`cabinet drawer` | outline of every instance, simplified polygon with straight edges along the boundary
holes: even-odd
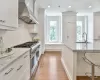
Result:
[[[23,77],[26,77],[22,75],[26,75],[27,74],[27,76],[29,76],[30,77],[30,56],[29,56],[29,53],[24,54],[23,56],[18,59],[19,59],[12,63],[10,66],[7,67],[4,71],[1,72],[0,74],[0,80],[22,80],[22,78],[24,79]],[[26,71],[27,70],[27,71]],[[23,76],[23,77],[22,76]]]
[[[2,72],[0,74],[0,80],[10,80],[10,79],[16,72],[16,66],[17,65],[13,64],[11,65],[6,69]]]

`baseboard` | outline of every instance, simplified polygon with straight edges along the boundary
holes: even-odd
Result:
[[[61,51],[45,51],[45,53],[61,53]]]
[[[66,75],[67,75],[69,80],[74,80],[72,79],[67,67],[66,66],[64,61],[61,57],[61,61],[64,69],[66,73]]]
[[[62,49],[46,49],[46,51],[62,51]]]

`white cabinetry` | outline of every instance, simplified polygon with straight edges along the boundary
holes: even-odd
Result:
[[[1,73],[0,74],[0,80],[11,80],[11,77],[12,79],[15,73],[15,70],[16,68],[14,64],[13,64],[10,66]]]
[[[11,30],[17,28],[18,26],[18,0],[2,0],[0,3],[0,7],[1,5],[0,10],[0,29],[7,29]]]
[[[0,73],[0,80],[29,80],[30,78],[30,55],[28,51],[27,53],[26,53],[17,60],[14,62],[8,67],[3,71]]]

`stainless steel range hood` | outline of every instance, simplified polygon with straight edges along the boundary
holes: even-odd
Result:
[[[33,12],[31,12],[25,2],[25,0],[19,0],[19,19],[23,20],[25,23],[30,24],[36,24],[36,20],[34,16],[33,16]],[[31,18],[33,17],[34,19]],[[30,15],[31,15],[31,16],[30,17]]]

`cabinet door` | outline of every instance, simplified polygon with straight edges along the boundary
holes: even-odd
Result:
[[[29,51],[24,55],[23,55],[22,59],[23,58],[26,69],[30,68],[30,55]]]
[[[25,65],[25,71],[23,72],[25,72],[24,76],[24,80],[29,80],[30,76],[30,55],[29,51],[23,56]]]
[[[11,66],[7,67],[4,71],[0,73],[0,80],[13,80],[11,79],[14,74],[16,73],[15,68],[16,70],[16,67],[13,63]]]
[[[0,28],[4,28],[3,27],[4,26],[6,26],[10,28],[14,28],[18,27],[18,0],[2,0],[0,3],[0,7],[1,5],[0,10],[0,24],[2,27],[1,27]]]

